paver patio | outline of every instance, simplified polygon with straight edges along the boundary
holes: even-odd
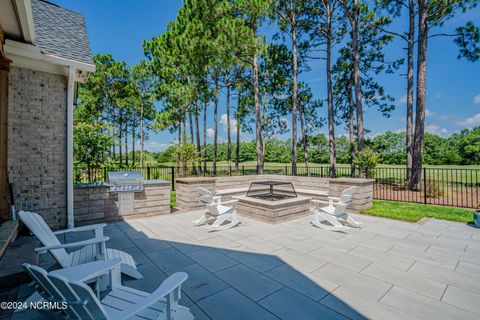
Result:
[[[111,238],[107,245],[131,253],[140,264],[138,268],[145,278],[141,280],[125,280],[128,286],[152,292],[168,275],[177,271],[185,271],[190,275],[183,288],[182,303],[190,308],[196,319],[384,319],[480,319],[480,230],[458,223],[435,220],[414,224],[361,215],[354,215],[366,225],[363,229],[350,229],[345,232],[326,231],[311,226],[308,217],[273,225],[241,217],[242,223],[234,229],[209,233],[205,227],[193,227],[190,222],[199,216],[199,212],[189,212],[109,224],[104,233]],[[34,318],[34,314],[16,313],[14,319]]]

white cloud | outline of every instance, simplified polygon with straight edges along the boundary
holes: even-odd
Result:
[[[407,103],[407,96],[406,94],[404,95],[398,99],[398,105],[403,105]]]
[[[212,128],[207,128],[207,136],[209,137],[213,137],[214,135],[214,129]]]
[[[425,130],[430,133],[439,135],[444,136],[448,134],[449,132],[448,130],[439,126],[435,124],[428,124],[427,126],[426,124]]]
[[[470,117],[466,118],[463,119],[458,122],[458,125],[466,127],[475,127],[480,125],[480,113],[478,113]]]
[[[426,109],[426,116],[429,117],[434,115],[436,114],[429,109]]]
[[[222,114],[221,116],[220,123],[223,127],[223,128],[226,133],[228,128],[227,125],[228,125],[227,114]],[[235,134],[236,130],[237,120],[231,117],[230,118],[230,126],[231,134]]]
[[[168,148],[171,144],[172,143],[162,143],[155,141],[146,141],[145,144],[145,150],[147,150],[153,152],[159,152],[163,151]]]
[[[478,94],[474,96],[473,100],[474,104],[480,104],[480,94]]]

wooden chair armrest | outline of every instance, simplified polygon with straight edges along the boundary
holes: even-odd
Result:
[[[135,315],[141,311],[149,307],[153,304],[169,295],[170,295],[171,299],[166,299],[171,303],[180,301],[181,285],[187,280],[188,276],[185,272],[179,272],[173,274],[165,280],[162,283],[153,293],[148,296],[142,301],[138,303],[116,315],[116,319],[127,319]]]
[[[121,258],[115,258],[110,260],[101,260],[88,263],[72,267],[55,270],[50,272],[51,275],[59,275],[63,276],[72,281],[85,282],[102,276],[109,272],[113,269],[119,266],[122,262]]]
[[[59,231],[54,232],[55,235],[68,233],[75,232],[92,231],[90,230],[102,229],[106,227],[107,225],[106,223],[102,223],[100,224],[96,224],[83,226],[70,229],[59,230]]]
[[[100,243],[104,243],[110,239],[111,238],[104,236],[106,237],[96,238],[90,239],[82,241],[70,243],[47,246],[36,248],[34,249],[37,254],[43,254],[47,252],[48,251],[56,249],[62,249],[73,248],[84,247],[88,245],[96,244]]]

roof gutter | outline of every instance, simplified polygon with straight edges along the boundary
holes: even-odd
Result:
[[[11,40],[6,40],[4,47],[5,53],[11,57],[15,61],[14,57],[17,56],[34,60],[48,63],[66,67],[74,67],[77,71],[77,75],[79,70],[80,71],[86,74],[95,72],[95,65],[86,63],[63,58],[47,52],[43,52],[37,47],[33,45],[23,43]],[[79,82],[85,82],[86,78],[84,79],[78,79]]]

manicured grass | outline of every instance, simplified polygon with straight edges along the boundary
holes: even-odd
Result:
[[[424,167],[431,168],[459,169],[480,169],[480,165],[424,165]],[[270,162],[265,162],[265,166],[290,166],[290,163]],[[385,167],[392,168],[405,168],[405,165],[394,165],[380,164],[376,166],[379,168]],[[256,166],[256,161],[247,161],[238,163],[241,166]],[[218,161],[216,166],[228,166],[228,161]],[[317,163],[310,163],[311,166],[328,166],[328,163],[319,164]],[[337,162],[337,167],[350,167],[350,164],[338,164]],[[171,166],[176,164],[169,162],[167,163],[162,163],[158,165]],[[300,167],[305,166],[305,163],[300,162],[296,165]],[[208,161],[206,165],[210,166],[212,165],[212,161]],[[234,161],[232,161],[232,167],[234,167]]]
[[[170,204],[172,208],[176,206],[176,191],[171,191],[170,194]]]
[[[415,222],[425,217],[468,223],[473,221],[472,215],[473,211],[466,209],[448,207],[427,205],[403,202],[380,200],[373,200],[373,207],[367,210],[364,210],[360,213],[369,215],[401,220]]]

